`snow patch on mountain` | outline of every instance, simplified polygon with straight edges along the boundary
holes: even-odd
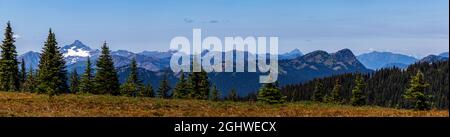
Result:
[[[65,57],[73,56],[78,57],[86,57],[90,56],[90,52],[89,54],[90,51],[88,51],[80,49],[76,49],[76,46],[74,46],[67,50],[67,52],[62,55]]]

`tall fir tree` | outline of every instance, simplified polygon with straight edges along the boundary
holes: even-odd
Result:
[[[87,59],[86,68],[84,74],[82,76],[80,84],[80,92],[78,93],[93,93],[94,91],[94,83],[92,70],[92,66],[91,61],[89,55]]]
[[[79,83],[80,79],[79,81],[79,76],[76,69],[74,69],[71,74],[70,81],[70,92],[75,94],[78,93],[80,88],[79,87],[80,81]]]
[[[214,85],[211,91],[210,98],[210,100],[214,101],[218,101],[219,100],[221,95],[220,96],[220,92],[215,85]]]
[[[183,71],[181,71],[180,74],[180,79],[176,86],[175,87],[173,91],[173,97],[176,98],[180,99],[187,98],[189,93],[189,90],[187,80],[185,79],[185,75]]]
[[[100,57],[98,59],[96,66],[97,66],[96,71],[96,75],[94,79],[95,84],[95,94],[110,94],[115,96],[120,95],[120,85],[117,74],[112,57],[111,58],[109,47],[108,47],[106,42],[104,42],[101,53]]]
[[[141,83],[141,82],[138,77],[138,70],[136,58],[133,58],[130,65],[131,69],[131,71],[130,76],[129,76],[127,81],[131,82],[129,83],[134,83],[140,85]]]
[[[325,91],[324,87],[321,81],[316,81],[313,94],[313,101],[322,102],[324,101]]]
[[[130,74],[126,82],[121,87],[121,94],[127,96],[139,96],[142,86],[141,82],[138,78],[138,71],[136,59],[134,59],[136,58],[132,59],[130,66],[131,70]]]
[[[50,28],[47,40],[43,48],[39,64],[38,79],[38,83],[37,89],[38,93],[46,93],[51,96],[67,92],[68,91],[67,78],[67,72],[65,66],[65,62],[62,54],[59,50],[56,39],[55,35]]]
[[[257,99],[258,101],[270,104],[276,104],[285,103],[287,97],[282,94],[279,88],[277,83],[266,83],[259,91]]]
[[[210,90],[210,82],[209,82],[207,73],[202,69],[201,72],[194,72],[190,73],[188,80],[188,89],[190,90],[189,93],[189,97],[193,99],[198,99],[207,100],[209,96]]]
[[[411,78],[409,86],[403,96],[408,102],[410,104],[411,104],[414,109],[419,110],[427,110],[431,109],[431,104],[430,102],[431,96],[425,93],[426,89],[430,88],[430,84],[427,83],[424,78],[424,74],[420,71],[418,71],[416,75]]]
[[[22,57],[21,61],[20,65],[21,63],[20,79],[19,77],[20,81],[20,90],[23,91],[24,91],[23,89],[25,81],[26,81],[27,74],[25,66],[26,64],[23,58]]]
[[[357,74],[354,82],[355,84],[354,88],[352,90],[351,104],[354,106],[361,106],[366,104],[366,97],[363,93],[362,90],[363,90],[365,85],[364,82],[363,78],[362,78],[361,74]]]
[[[200,71],[200,76],[201,80],[200,83],[199,88],[201,95],[202,99],[207,100],[209,97],[210,90],[211,86],[209,80],[207,72],[202,69],[201,73]]]
[[[168,76],[167,72],[166,72],[163,77],[163,78],[160,83],[159,90],[158,88],[157,96],[158,98],[162,98],[165,99],[170,98],[169,92],[171,89],[171,88],[168,81],[167,76],[168,78],[167,74]]]
[[[341,90],[342,86],[340,82],[340,79],[336,79],[334,85],[334,86],[330,94],[326,100],[328,101],[326,102],[338,103],[342,103],[341,94]]]
[[[1,46],[2,52],[1,50],[0,67],[0,90],[5,91],[15,91],[19,90],[20,83],[19,74],[19,70],[18,66],[16,46],[14,44],[15,40],[14,35],[10,22],[8,22],[5,30],[4,37],[5,37]]]
[[[192,99],[199,99],[206,100],[209,98],[210,88],[210,84],[209,80],[208,75],[201,67],[201,65],[199,65],[199,60],[196,55],[191,63],[192,64],[191,68],[192,70],[196,69],[193,67],[199,67],[200,72],[194,72],[190,73],[187,82],[187,86],[189,90],[188,97]]]
[[[32,67],[30,66],[29,70],[26,77],[27,77],[23,85],[23,89],[22,89],[23,91],[32,92],[36,91],[37,83],[35,77],[36,76],[35,72],[34,72]]]

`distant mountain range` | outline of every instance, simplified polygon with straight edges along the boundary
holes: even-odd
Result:
[[[138,53],[134,53],[129,51],[123,50],[116,51],[112,51],[111,54],[115,63],[115,67],[121,67],[126,66],[131,63],[131,59],[136,58],[138,63],[138,67],[143,68],[150,71],[158,71],[163,70],[169,67],[170,59],[171,57],[176,51],[171,50],[166,52],[152,51],[145,51]],[[94,64],[100,54],[100,50],[96,49],[92,49],[84,44],[80,40],[75,40],[72,44],[64,46],[60,50],[65,58],[66,63],[68,67],[68,70],[77,69],[78,71],[83,70],[87,60],[87,57],[90,56]],[[26,68],[30,67],[37,68],[39,61],[40,53],[31,51],[19,56],[19,60],[20,59],[24,58],[27,64]],[[304,55],[297,49],[292,51],[284,54],[279,55],[279,60],[286,59],[291,59]]]
[[[293,84],[303,82],[317,78],[346,73],[352,73],[356,72],[367,73],[372,72],[372,70],[366,69],[356,58],[350,50],[346,49],[333,53],[328,53],[324,51],[316,51],[293,59],[281,60],[279,62],[279,77],[278,81],[280,85]],[[263,74],[259,72],[253,73],[242,73],[238,72],[224,73],[213,73],[208,74],[211,81],[219,89],[222,91],[222,95],[227,95],[229,90],[233,88],[238,91],[239,95],[244,96],[252,92],[256,92],[261,85],[259,82],[259,76]],[[165,71],[151,71],[143,69],[139,69],[140,78],[145,82],[148,82],[158,86],[162,76]],[[120,82],[124,82],[130,71],[129,67],[121,67],[118,70]],[[172,86],[176,84],[179,75],[169,71],[169,82]]]
[[[415,58],[410,56],[388,52],[381,52],[375,51],[373,52],[367,53],[357,56],[358,60],[366,66],[367,68],[375,70],[380,69],[386,67],[392,67],[394,66],[403,68],[418,61],[419,60]]]
[[[403,69],[408,67],[406,66],[413,64],[417,62],[431,62],[440,61],[448,59],[449,52],[445,52],[438,55],[430,55],[421,59],[417,59],[411,56],[396,53],[386,52],[381,52],[376,51],[368,53],[367,53],[357,56],[358,60],[368,68],[374,70],[384,68],[389,68],[394,67],[401,68]]]
[[[448,58],[449,56],[449,52],[445,52],[440,54],[437,56],[446,57]]]
[[[137,67],[143,68],[147,70],[154,71],[158,71],[169,67],[170,56],[172,55],[173,51],[163,52],[149,52],[145,51],[141,53],[134,53],[124,50],[120,50],[116,51],[112,51],[111,54],[115,64],[115,67],[121,67],[129,65],[131,61],[134,57],[139,62]],[[62,52],[66,62],[67,68],[70,71],[76,68],[78,72],[82,72],[85,68],[86,62],[89,55],[94,65],[100,54],[100,50],[96,49],[92,49],[81,42],[82,41],[77,40],[69,45],[64,46],[59,50]],[[37,68],[39,60],[40,53],[31,51],[19,56],[19,60],[20,59],[24,58],[26,63],[26,67],[30,67]],[[166,55],[164,56],[158,56],[160,55]]]
[[[370,73],[373,69],[377,69],[385,67],[404,67],[419,60],[412,57],[404,55],[385,52],[373,52],[361,55],[357,57],[348,49],[344,49],[334,53],[328,53],[324,51],[315,51],[304,55],[300,50],[296,49],[293,51],[278,55],[279,61],[279,74],[278,81],[280,85],[293,84],[304,82],[317,78],[346,73],[353,73],[357,72],[364,73]],[[170,58],[177,51],[158,52],[160,51],[144,51],[139,53],[135,53],[124,50],[112,51],[111,55],[118,71],[119,81],[124,82],[131,71],[129,67],[132,58],[136,58],[139,70],[139,78],[145,83],[151,83],[155,89],[159,86],[159,82],[162,76],[165,72],[169,73],[169,81],[172,86],[176,84],[179,75],[167,70],[169,68]],[[227,95],[229,90],[234,88],[238,91],[239,95],[244,96],[251,92],[256,92],[261,85],[259,82],[259,76],[264,74],[259,72],[253,73],[244,73],[235,72],[231,73],[208,73],[209,77],[212,83],[218,87],[222,91],[222,95]],[[84,72],[87,59],[89,56],[95,67],[96,60],[101,52],[97,49],[92,49],[81,42],[81,41],[77,40],[69,45],[63,46],[60,50],[65,58],[68,72],[71,72],[74,68],[80,73]],[[24,59],[28,67],[32,67],[36,69],[38,67],[40,54],[36,52],[31,51],[19,56],[19,59]],[[448,52],[446,52],[447,58],[440,56],[430,56],[420,61],[436,61],[442,59],[448,59]],[[249,54],[245,56],[245,60],[250,56],[256,56],[252,54]],[[209,52],[205,50],[203,53]]]
[[[282,54],[279,56],[279,60],[284,60],[293,59],[304,55],[303,54],[299,49],[295,49],[291,51],[284,54]]]
[[[447,57],[443,56],[434,55],[430,55],[420,60],[419,62],[427,62],[431,63],[441,61],[448,60],[448,55]]]
[[[23,54],[18,57],[18,58],[20,62],[23,58],[24,62],[25,60],[26,66],[24,67],[28,68],[26,70],[28,71],[31,66],[34,69],[38,68],[38,66],[40,59],[40,53],[32,51],[28,51],[30,52],[27,52]]]

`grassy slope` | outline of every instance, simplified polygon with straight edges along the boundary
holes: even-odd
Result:
[[[0,92],[0,116],[38,116],[49,117],[96,116],[105,117],[116,116],[124,117],[135,116],[141,117],[164,116],[173,116],[177,117],[188,116],[205,116],[209,117],[213,116],[226,117],[242,116],[247,117],[254,116],[283,117],[287,116],[294,117],[323,117],[374,116],[400,116],[404,117],[417,116],[439,116],[448,117],[448,110],[443,110],[421,111],[403,110],[370,106],[362,107],[354,107],[350,106],[326,104],[306,102],[290,103],[282,105],[266,105],[248,102],[217,102],[194,100],[166,100],[146,98],[117,97],[109,96],[85,95],[63,95],[54,97],[51,99],[46,95],[41,95],[29,93],[22,93]]]

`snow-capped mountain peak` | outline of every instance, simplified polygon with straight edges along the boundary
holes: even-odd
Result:
[[[64,46],[61,50],[62,52],[64,57],[86,57],[90,56],[90,52],[93,50],[91,48],[85,45],[80,41],[79,40],[75,40],[72,44]]]

